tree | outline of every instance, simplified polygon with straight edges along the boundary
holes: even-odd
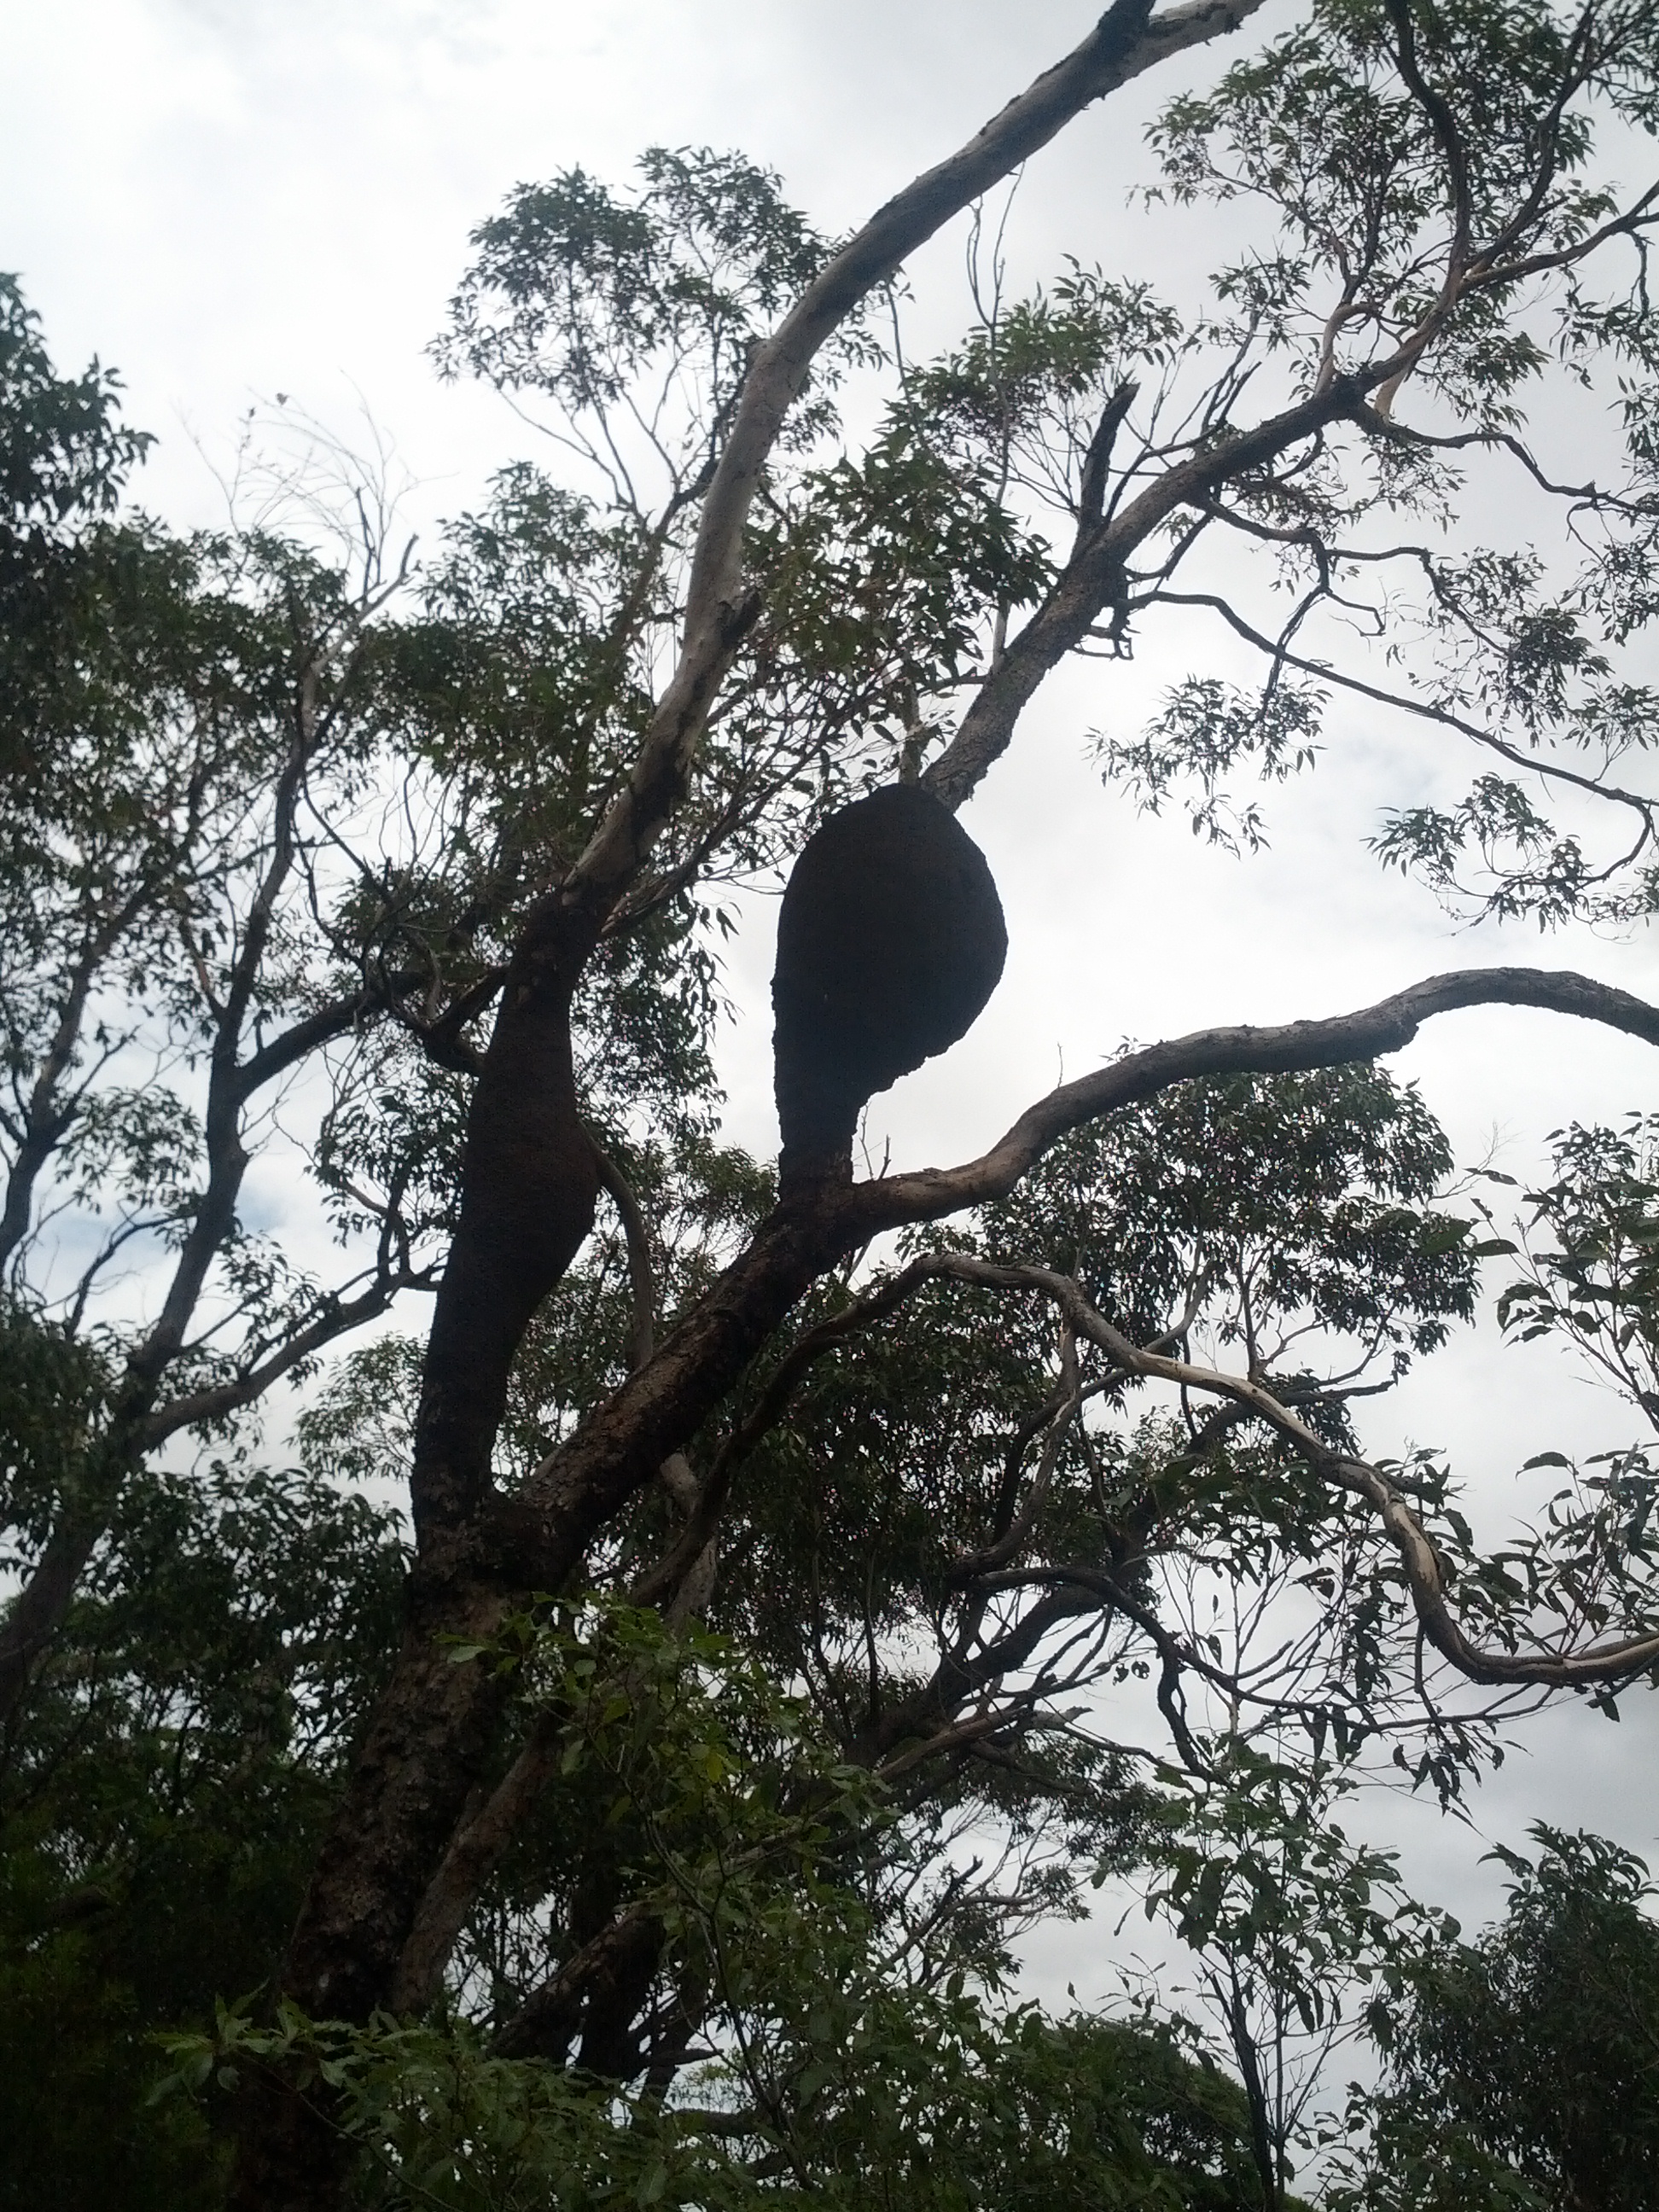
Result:
[[[1397,2030],[1388,2081],[1375,2118],[1380,2152],[1363,2203],[1403,2206],[1483,2203],[1559,2208],[1638,2206],[1651,2200],[1659,2127],[1652,2092],[1659,2031],[1659,1930],[1643,1906],[1650,1892],[1644,1863],[1601,1838],[1535,1826],[1538,1858],[1500,1851],[1513,1875],[1506,1917],[1471,1945],[1449,1942],[1425,1960]]]
[[[602,2079],[672,2078],[706,2012],[696,1942],[663,1914],[661,1837],[649,1875],[583,1821],[571,1608],[584,1585],[681,1626],[709,1610],[723,1555],[753,1561],[775,1663],[805,1676],[840,1758],[900,1795],[913,1826],[1049,1803],[1101,1839],[1136,1808],[1109,1751],[1076,1744],[1058,1699],[1115,1668],[1153,1672],[1176,1756],[1202,1772],[1246,1711],[1322,1741],[1381,1740],[1448,1790],[1514,1691],[1636,1680],[1659,1658],[1643,1542],[1620,1540],[1601,1619],[1576,1605],[1571,1564],[1540,1543],[1529,1583],[1479,1558],[1440,1477],[1364,1457],[1353,1401],[1434,1340],[1471,1298],[1469,1226],[1431,1204],[1445,1158],[1411,1098],[1363,1067],[1437,1014],[1495,1000],[1579,1014],[1659,1042],[1655,1010],[1583,977],[1509,968],[1437,976],[1352,1015],[1154,1044],[1047,1094],[977,1161],[855,1181],[849,1152],[771,1179],[715,1146],[702,1064],[719,882],[790,858],[852,791],[909,781],[954,812],[994,768],[1042,679],[1072,652],[1118,655],[1165,610],[1202,611],[1264,656],[1258,690],[1196,677],[1104,769],[1155,806],[1182,785],[1211,836],[1248,843],[1259,830],[1226,779],[1311,765],[1328,696],[1357,692],[1476,747],[1481,766],[1455,810],[1401,809],[1381,854],[1498,913],[1644,915],[1652,804],[1623,769],[1653,725],[1629,652],[1651,617],[1655,363],[1641,258],[1659,204],[1607,185],[1594,125],[1652,132],[1657,38],[1650,8],[1335,3],[1164,112],[1152,148],[1176,203],[1244,202],[1263,227],[1195,315],[1080,264],[1024,304],[995,297],[949,357],[920,369],[880,362],[874,307],[910,252],[1114,86],[1252,11],[1120,0],[1076,52],[833,251],[739,160],[657,153],[630,197],[575,172],[520,194],[482,230],[439,357],[544,409],[584,488],[510,471],[489,512],[457,526],[416,615],[393,611],[374,530],[357,580],[262,539],[182,599],[228,624],[293,712],[212,722],[259,744],[260,857],[217,869],[245,902],[209,929],[193,877],[155,907],[205,1069],[206,1180],[142,1182],[132,1218],[173,1221],[190,1301],[219,1265],[250,1332],[175,1407],[179,1429],[226,1415],[444,1261],[409,1443],[415,1551],[401,1638],[320,1850],[282,1977],[289,2008],[241,2081],[240,2203],[299,2208],[337,2200],[352,2069],[306,2073],[313,2023],[422,2014],[489,1934],[492,1882],[560,1904],[558,1954],[496,2033],[508,2055],[550,2017]],[[231,1234],[250,1085],[351,1039],[310,1150],[344,1231],[374,1248],[366,1288],[279,1302]],[[122,1366],[86,1466],[53,1492],[9,1632],[20,1692],[155,1434],[157,1380],[185,1352],[184,1324]],[[1209,1571],[1247,1583],[1256,1561],[1318,1601],[1296,1661],[1270,1676],[1182,1611]],[[1614,486],[1568,482],[1527,442],[1526,403],[1558,376],[1613,398],[1624,441]],[[1552,521],[1553,556],[1458,538],[1459,470],[1505,465]],[[794,1546],[775,1501],[830,1504],[884,1468],[892,1537],[824,1511]],[[863,451],[838,440],[836,380],[890,372],[890,408]],[[1146,1383],[1174,1386],[1186,1419],[1100,1424]],[[638,1655],[611,1654],[604,1711],[639,1706]],[[367,793],[382,775],[400,793],[398,823],[366,837]],[[124,1158],[167,1164],[179,1148],[125,1121]],[[836,1895],[858,1893],[855,1850],[836,1844]],[[818,1810],[809,1761],[783,1826]],[[927,1885],[906,1948],[927,1958]],[[601,1189],[620,1226],[589,1246]],[[191,821],[168,856],[211,850]]]
[[[512,590],[518,563],[599,557],[560,502],[530,500],[460,532],[421,610],[393,620],[404,574],[388,556],[382,486],[349,474],[336,543],[301,544],[308,489],[258,478],[248,528],[182,543],[143,517],[107,515],[146,440],[119,427],[112,380],[60,380],[10,280],[1,295],[9,512],[0,521],[9,601],[3,676],[9,773],[3,866],[6,1182],[0,1236],[11,1314],[96,1350],[79,1441],[52,1477],[8,1492],[9,1520],[24,1536],[25,1582],[0,1631],[0,1710],[15,1707],[137,1471],[178,1436],[216,1436],[280,1382],[306,1378],[325,1348],[434,1281],[451,1196],[433,1165],[455,1135],[465,1056],[452,1036],[488,980],[491,917],[555,860],[545,824],[527,825],[512,715],[498,696],[507,665],[535,652]],[[317,1279],[245,1217],[250,1162],[293,1158],[315,1185],[320,1234],[349,1248],[337,1280]],[[696,1094],[703,1065],[694,1020],[674,1012],[637,1024],[627,1090]],[[586,998],[593,1026],[619,1028],[606,1010],[678,941],[662,927],[596,973]],[[403,788],[422,836],[394,855],[377,819],[377,790]],[[122,1271],[161,1252],[167,1263],[136,1316]],[[458,745],[470,756],[433,805],[422,787]],[[486,630],[496,657],[466,672]]]
[[[303,1891],[305,1870],[335,1802],[337,1771],[380,1678],[396,1620],[403,1559],[392,1516],[313,1471],[262,1469],[237,1452],[191,1473],[143,1474],[131,1483],[37,1686],[24,1728],[9,1732],[0,1771],[7,1818],[0,1847],[0,2039],[9,2172],[16,2191],[68,2208],[210,2206],[222,2200],[223,2164],[200,2120],[179,2101],[161,2109],[151,2101],[158,2030],[212,2019],[215,1998],[258,1989],[279,1954]],[[19,1376],[15,1324],[6,1373]],[[15,1398],[4,1425],[18,1433]]]
[[[385,594],[373,543],[355,581],[267,536],[179,544],[140,518],[108,520],[124,471],[147,441],[118,427],[114,384],[94,368],[78,382],[58,380],[10,280],[1,293],[9,509],[0,514],[0,556],[9,590],[3,674],[9,783],[3,869],[7,1173],[0,1244],[15,1327],[92,1346],[79,1443],[48,1482],[9,1468],[9,1519],[27,1538],[27,1577],[0,1634],[0,1708],[14,1707],[136,1470],[179,1432],[222,1421],[424,1275],[414,1247],[423,1227],[382,1207],[386,1232],[369,1266],[337,1289],[309,1281],[239,1218],[251,1134],[305,1060],[350,1035],[375,994],[352,969],[350,942],[302,927],[305,888],[319,842],[301,822],[325,781],[362,775],[374,741],[338,697],[362,655],[362,626]],[[111,1272],[159,1247],[170,1264],[158,1301],[134,1324]]]

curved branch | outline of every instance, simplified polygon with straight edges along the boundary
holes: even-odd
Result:
[[[249,1056],[236,1071],[234,1087],[237,1099],[246,1103],[260,1088],[308,1056],[312,1052],[385,1013],[388,987],[368,987],[326,1004],[300,1019]],[[389,988],[393,991],[410,978],[389,978]]]
[[[1137,1347],[1092,1307],[1074,1279],[1043,1267],[991,1264],[966,1255],[954,1255],[940,1271],[964,1282],[992,1288],[1033,1291],[1053,1300],[1073,1328],[1130,1372],[1229,1400],[1258,1418],[1289,1443],[1319,1474],[1370,1504],[1399,1556],[1424,1633],[1437,1651],[1469,1680],[1485,1683],[1529,1683],[1577,1687],[1612,1682],[1659,1666],[1659,1629],[1573,1653],[1486,1651],[1471,1644],[1450,1613],[1437,1554],[1403,1494],[1376,1468],[1352,1455],[1335,1451],[1294,1412],[1258,1382]]]
[[[1059,1087],[1029,1108],[988,1153],[953,1169],[922,1170],[853,1186],[843,1196],[863,1241],[883,1230],[938,1218],[1006,1195],[1050,1146],[1075,1127],[1186,1080],[1207,1075],[1303,1071],[1371,1060],[1409,1045],[1424,1021],[1447,1012],[1484,1005],[1528,1006],[1589,1019],[1659,1045],[1659,1007],[1576,973],[1504,967],[1456,971],[1426,979],[1369,1007],[1336,1017],[1263,1029],[1248,1025],[1201,1030],[1130,1054],[1092,1074]]]
[[[1355,419],[1361,428],[1376,437],[1421,451],[1458,452],[1476,448],[1487,451],[1505,450],[1522,465],[1540,490],[1551,495],[1575,501],[1598,511],[1607,508],[1630,515],[1647,515],[1652,512],[1653,500],[1630,500],[1602,491],[1593,479],[1579,485],[1558,483],[1547,473],[1523,441],[1510,431],[1489,428],[1453,433],[1430,433],[1380,415],[1373,405],[1362,402],[1356,404]],[[1345,550],[1344,559],[1371,557]],[[1421,551],[1419,558],[1432,557]]]
[[[1408,1045],[1424,1020],[1456,1008],[1500,1004],[1528,1006],[1577,1015],[1659,1044],[1659,1007],[1574,973],[1496,967],[1434,976],[1354,1013],[1267,1029],[1246,1025],[1200,1031],[1136,1052],[1036,1102],[986,1155],[961,1165],[814,1189],[778,1206],[746,1249],[665,1337],[652,1359],[547,1455],[527,1480],[514,1511],[514,1572],[532,1588],[557,1589],[599,1528],[714,1411],[780,1322],[825,1273],[884,1231],[957,1212],[1006,1195],[1049,1147],[1073,1128],[1195,1077],[1301,1071],[1370,1060]],[[834,1339],[830,1331],[860,1325],[869,1309],[826,1322],[790,1356],[809,1358]],[[635,1592],[635,1601],[653,1601],[666,1561]],[[879,1295],[902,1296],[898,1278]],[[719,1510],[711,1474],[708,1510]]]
[[[743,529],[769,455],[818,351],[833,332],[939,228],[1051,140],[1081,110],[1168,57],[1238,27],[1262,0],[1190,0],[1154,20],[1150,0],[1116,0],[1078,47],[992,118],[967,144],[896,194],[835,255],[753,358],[732,427],[703,504],[687,602],[681,658],[650,723],[626,787],[605,815],[565,885],[565,901],[601,914],[614,903],[651,847],[679,794],[718,684],[759,606],[738,574]]]

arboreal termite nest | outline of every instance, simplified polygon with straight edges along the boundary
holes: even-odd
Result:
[[[963,1037],[987,1002],[1002,971],[1007,940],[1000,900],[985,857],[948,811],[920,785],[898,785],[880,789],[828,817],[800,851],[782,900],[774,981],[775,1092],[782,1136],[782,1182],[849,1174],[852,1138],[865,1102]]]

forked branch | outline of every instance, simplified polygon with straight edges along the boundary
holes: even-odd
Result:
[[[1408,1501],[1377,1468],[1352,1455],[1334,1450],[1302,1418],[1261,1382],[1137,1346],[1094,1308],[1074,1279],[1044,1267],[990,1263],[968,1255],[951,1255],[935,1261],[940,1273],[988,1289],[1033,1291],[1052,1300],[1073,1330],[1130,1373],[1233,1401],[1278,1434],[1322,1478],[1369,1504],[1398,1554],[1423,1632],[1437,1650],[1469,1680],[1487,1684],[1522,1683],[1552,1686],[1584,1686],[1614,1682],[1659,1666],[1659,1628],[1580,1650],[1491,1651],[1471,1644],[1450,1612],[1438,1557]]]
[[[624,891],[678,801],[718,685],[757,608],[744,588],[739,567],[743,526],[783,422],[824,342],[936,231],[1050,141],[1081,110],[1168,57],[1231,31],[1257,10],[1262,0],[1190,0],[1154,18],[1150,0],[1115,0],[1079,46],[993,118],[967,144],[896,194],[835,255],[753,358],[733,424],[704,501],[689,591],[681,657],[644,737],[627,786],[605,814],[566,884],[566,900],[603,915]]]

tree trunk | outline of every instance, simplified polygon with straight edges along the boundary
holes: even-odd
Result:
[[[826,1190],[777,1212],[707,1297],[670,1334],[651,1363],[595,1413],[513,1504],[484,1498],[471,1526],[428,1537],[411,1582],[410,1618],[398,1659],[317,1868],[283,1973],[283,1991],[312,2017],[363,2021],[388,1997],[423,1898],[489,1758],[506,1698],[501,1685],[476,1662],[456,1665],[441,1636],[481,1639],[533,1591],[559,1589],[594,1533],[713,1411],[759,1347],[810,1285],[860,1237],[850,1191]],[[238,2116],[240,2154],[231,2202],[235,2212],[326,2212],[337,2202],[344,2148],[324,2106],[276,2081],[250,2086]],[[523,1573],[514,1577],[497,1549],[504,1533],[516,1535]]]

